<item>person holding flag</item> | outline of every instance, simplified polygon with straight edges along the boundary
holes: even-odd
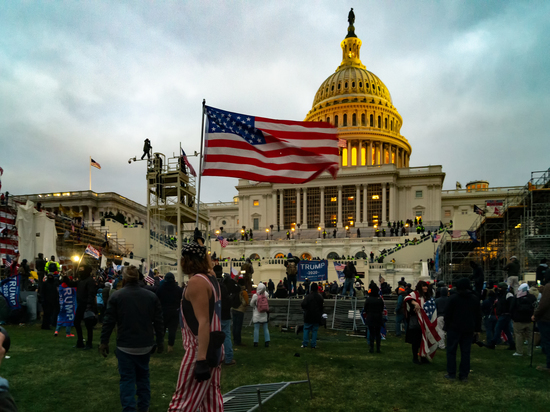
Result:
[[[437,312],[435,302],[432,296],[432,290],[425,281],[419,281],[416,286],[415,290],[403,299],[407,306],[408,325],[406,333],[406,342],[412,344],[413,363],[418,364],[431,362],[435,355],[440,337],[436,330],[437,322]]]

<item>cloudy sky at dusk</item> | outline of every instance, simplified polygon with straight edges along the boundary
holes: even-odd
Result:
[[[441,164],[446,175],[444,189],[453,189],[456,183],[486,178],[492,186],[525,185],[532,172],[550,167],[548,124],[550,117],[550,2],[546,1],[359,1],[278,1],[158,1],[64,2],[8,1],[0,2],[0,165],[4,170],[2,189],[17,194],[88,190],[89,156],[101,164],[102,170],[93,170],[93,191],[112,191],[145,204],[145,162],[128,165],[128,158],[141,155],[144,138],[150,138],[154,150],[171,156],[178,153],[180,142],[188,154],[200,150],[201,100],[212,106],[246,114],[283,119],[302,120],[311,107],[317,88],[341,63],[340,43],[347,33],[347,13],[354,6],[356,35],[362,40],[362,62],[385,83],[404,122],[401,132],[413,146],[411,166]],[[203,202],[229,201],[236,192],[237,179],[208,177],[203,179]],[[197,167],[198,158],[190,158]]]

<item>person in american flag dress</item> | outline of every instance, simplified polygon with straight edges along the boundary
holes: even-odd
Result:
[[[432,296],[432,290],[425,281],[419,281],[414,291],[405,297],[404,301],[407,305],[408,324],[405,342],[412,344],[413,364],[430,363],[433,359],[437,350],[440,337],[436,330],[437,322],[437,312],[435,302]]]

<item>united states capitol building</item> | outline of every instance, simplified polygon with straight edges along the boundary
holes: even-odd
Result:
[[[312,107],[305,117],[305,121],[326,121],[339,128],[340,170],[336,179],[325,173],[313,181],[301,185],[261,183],[240,179],[236,187],[238,194],[232,201],[206,204],[209,212],[211,233],[234,240],[223,250],[217,241],[212,241],[212,250],[224,258],[252,257],[268,262],[291,253],[306,259],[316,258],[359,257],[391,248],[405,240],[417,237],[415,228],[408,227],[406,236],[390,236],[388,222],[422,219],[425,230],[437,230],[442,223],[457,236],[467,237],[467,233],[478,215],[474,213],[474,205],[486,210],[488,215],[495,213],[495,208],[486,205],[499,204],[508,196],[518,192],[522,187],[491,188],[488,181],[469,182],[463,189],[457,182],[457,190],[442,190],[445,174],[442,166],[408,167],[415,136],[410,136],[411,142],[401,133],[403,122],[387,87],[378,76],[368,70],[361,57],[361,40],[356,36],[354,27],[350,25],[347,36],[341,41],[342,60],[334,72],[323,81],[314,95]],[[414,263],[434,256],[434,246],[431,241],[414,248],[405,248],[393,254],[394,264],[411,268]],[[252,231],[253,240],[241,240],[247,231]]]

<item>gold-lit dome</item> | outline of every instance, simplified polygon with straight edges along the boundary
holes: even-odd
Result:
[[[350,23],[347,36],[341,43],[343,56],[340,66],[320,86],[315,96],[312,108],[304,120],[309,121],[325,121],[339,127],[339,138],[345,140],[346,147],[342,149],[342,166],[367,166],[393,163],[400,167],[408,167],[411,151],[411,147],[406,138],[400,135],[402,120],[401,116],[393,105],[391,94],[385,84],[374,74],[366,69],[360,59],[361,40],[355,36],[353,25]]]

